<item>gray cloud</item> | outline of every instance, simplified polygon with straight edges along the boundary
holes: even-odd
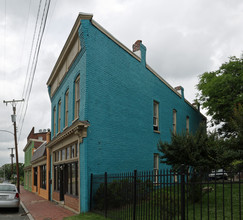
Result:
[[[163,0],[140,1],[136,0],[106,0],[102,1],[94,0],[90,1],[68,0],[52,0],[48,20],[37,67],[28,109],[19,142],[19,148],[20,162],[24,159],[22,150],[26,144],[26,139],[33,125],[37,130],[50,127],[50,102],[47,90],[46,83],[79,12],[93,13],[95,20],[130,49],[136,40],[141,39],[147,48],[147,63],[173,86],[182,85],[185,89],[185,96],[189,101],[193,101],[196,92],[195,85],[197,83],[199,74],[216,69],[232,55],[239,56],[242,50],[241,46],[243,37],[243,4],[241,0],[232,1],[228,0],[197,0],[199,1],[189,0],[184,1],[176,0],[167,1]],[[2,0],[0,4],[0,112],[0,129],[13,130],[11,119],[12,110],[11,106],[3,106],[2,99],[20,99],[22,94],[36,17],[38,6],[38,1],[18,0],[8,0],[6,10],[7,14],[6,19],[7,24],[5,27],[5,6]],[[14,143],[11,136],[0,132],[0,162],[10,162],[9,153],[6,149]],[[29,3],[31,1],[29,20],[27,22]],[[17,114],[20,114],[21,105],[17,105]]]

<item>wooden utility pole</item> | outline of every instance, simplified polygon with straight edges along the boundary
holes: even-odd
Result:
[[[10,153],[11,163],[11,177],[13,174],[13,156],[14,158],[13,149],[15,148],[9,148],[7,149],[11,149],[11,155]]]
[[[4,99],[3,104],[4,102],[7,106],[8,103],[11,103],[13,108],[13,115],[11,115],[13,124],[14,126],[14,133],[15,147],[16,163],[17,180],[17,188],[19,193],[20,193],[20,189],[19,176],[19,171],[18,154],[17,137],[17,131],[16,127],[17,129],[16,122],[16,108],[17,102],[23,102],[24,100],[25,99],[19,100],[14,100],[14,99],[11,101],[5,101]]]

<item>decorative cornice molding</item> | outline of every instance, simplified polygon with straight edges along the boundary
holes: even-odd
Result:
[[[50,148],[55,145],[67,138],[71,135],[77,135],[79,138],[80,143],[82,143],[82,139],[86,137],[87,137],[87,128],[89,127],[89,123],[86,121],[82,121],[76,120],[71,126],[67,128],[61,133],[57,136],[52,139],[46,146],[48,148]]]

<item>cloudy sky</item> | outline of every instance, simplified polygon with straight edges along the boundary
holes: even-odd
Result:
[[[196,91],[195,86],[198,81],[198,76],[204,72],[216,70],[223,62],[227,61],[229,56],[240,56],[242,52],[243,32],[243,0],[152,0],[146,1],[140,0],[51,0],[50,8],[32,88],[25,117],[23,122],[24,104],[17,104],[17,116],[19,155],[19,161],[24,162],[23,149],[27,142],[26,138],[33,126],[36,132],[40,129],[50,128],[50,103],[46,83],[63,46],[69,34],[79,12],[93,13],[93,19],[101,25],[127,47],[131,49],[134,42],[138,39],[142,40],[147,49],[147,62],[151,67],[174,87],[182,84],[185,90],[185,96],[191,103],[195,98]],[[26,75],[39,3],[37,0],[0,0],[0,130],[13,132],[13,126],[11,120],[12,106],[3,104],[3,100],[24,99],[23,91],[26,79]],[[10,162],[10,147],[14,147],[13,135],[4,131],[0,131],[0,165]],[[42,0],[42,8],[46,1]]]

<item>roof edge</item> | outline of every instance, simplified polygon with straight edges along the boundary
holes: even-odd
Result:
[[[81,20],[91,20],[93,18],[93,14],[91,14],[80,12],[78,15],[69,35],[64,45],[54,66],[50,76],[48,79],[47,83],[46,83],[48,87],[51,83],[52,83],[56,75],[57,74],[55,74],[59,67],[62,62],[62,60],[68,50],[70,44],[71,44],[75,34],[77,30],[80,25]]]

